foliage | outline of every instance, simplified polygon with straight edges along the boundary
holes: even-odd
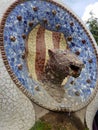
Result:
[[[85,128],[85,130],[90,130],[87,128]]]
[[[91,32],[97,43],[98,45],[98,18],[95,17],[93,13],[90,13],[91,16],[86,23],[86,24]]]
[[[39,120],[39,122],[38,120],[35,124],[30,130],[52,130],[53,129],[54,130],[52,126],[46,122],[44,121]],[[61,126],[56,125],[58,126],[54,129],[59,130],[67,130],[67,129]],[[86,130],[90,130],[87,128],[83,129]]]
[[[35,127],[33,127],[29,130],[52,130],[52,126],[46,122],[42,121],[40,121],[40,120],[36,122],[34,126]],[[65,130],[67,129],[60,127],[62,126],[58,126],[57,125],[56,130]]]
[[[32,130],[51,130],[51,126],[47,123],[39,120],[39,121],[36,122],[33,128],[29,129]]]

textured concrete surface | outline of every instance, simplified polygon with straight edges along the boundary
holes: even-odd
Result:
[[[92,130],[93,120],[97,110],[98,110],[98,92],[96,96],[94,99],[89,105],[87,108],[86,113],[86,122],[89,129],[90,130]]]
[[[6,70],[6,69],[1,58],[1,54],[0,57],[0,130],[28,130],[34,125],[35,121],[35,112],[32,104],[29,99],[25,96],[24,95],[16,86],[11,79],[7,71]]]
[[[28,98],[19,90],[13,82],[8,73],[3,63],[1,56],[1,51],[0,53],[0,130],[28,130],[34,125],[35,121],[35,112],[32,104]],[[0,3],[0,21],[6,9],[14,0],[1,0]]]
[[[76,117],[77,117],[81,120],[82,124],[85,124],[85,119],[86,111],[87,107],[84,108],[74,113]]]
[[[0,20],[3,15],[5,11],[15,0],[0,0]]]
[[[35,119],[37,120],[49,112],[49,110],[47,110],[39,106],[34,103],[33,102],[33,106],[35,111]]]

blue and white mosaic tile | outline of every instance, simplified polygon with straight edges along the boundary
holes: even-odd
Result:
[[[85,66],[85,67],[81,73],[81,74],[77,79],[70,77],[68,81],[65,86],[66,91],[67,95],[66,98],[69,99],[79,98],[80,101],[77,103],[79,104],[88,100],[88,99],[94,90],[96,86],[97,76],[97,61],[95,53],[95,51],[89,38],[85,31],[84,32],[83,28],[77,20],[69,13],[65,10],[50,2],[39,0],[28,0],[28,1],[16,6],[14,10],[10,13],[6,21],[5,27],[4,30],[4,46],[7,58],[11,68],[17,77],[18,79],[30,93],[35,97],[36,93],[34,89],[34,86],[38,84],[37,82],[32,80],[28,75],[28,70],[26,65],[25,60],[22,59],[21,56],[25,50],[25,40],[21,37],[23,33],[27,35],[27,37],[30,32],[36,25],[40,24],[46,28],[47,30],[56,31],[63,33],[66,39],[68,36],[72,36],[72,40],[71,42],[67,42],[69,47],[73,53],[74,52],[79,51],[80,53],[79,58],[84,62]],[[29,27],[28,23],[33,20],[34,21],[33,28]],[[46,18],[48,22],[47,26],[43,24],[43,19]],[[81,97],[76,97],[75,92],[79,90],[80,96]],[[18,70],[18,64],[20,64],[23,66],[22,70]],[[16,39],[14,42],[10,40],[11,35],[12,37],[13,35]],[[17,16],[22,16],[22,20],[21,21],[17,20]],[[55,16],[52,14],[52,10],[56,10],[56,14]],[[56,27],[56,24],[60,24],[60,27],[57,31]],[[39,9],[35,11],[31,8],[36,7]],[[72,27],[69,22],[73,22],[74,24]],[[43,92],[43,93],[47,93],[42,89],[41,85],[40,88]],[[82,40],[85,40],[85,44],[82,43]],[[68,101],[68,104],[64,106],[66,108],[69,103]],[[89,78],[90,82],[86,82]],[[92,60],[92,63],[89,62],[89,60]],[[71,84],[72,81],[74,81],[74,84]]]

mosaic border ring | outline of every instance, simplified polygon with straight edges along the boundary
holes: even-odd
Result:
[[[10,6],[4,15],[1,23],[0,30],[0,46],[3,60],[6,67],[12,79],[20,90],[31,100],[37,104],[47,109],[57,111],[76,111],[88,105],[95,96],[98,88],[98,57],[96,44],[91,34],[86,28],[78,17],[67,7],[54,1],[50,0],[21,0],[17,1]],[[55,32],[58,40],[60,38],[57,34],[63,34],[63,36],[66,40],[67,45],[73,53],[77,54],[80,59],[82,60],[85,65],[85,67],[78,78],[69,77],[64,87],[65,91],[66,91],[64,100],[59,103],[52,98],[42,86],[37,81],[33,79],[31,74],[28,71],[28,67],[27,67],[29,63],[26,61],[24,53],[26,48],[27,43],[26,38],[29,42],[29,37],[32,31],[32,37],[37,35],[38,39],[34,39],[42,43],[40,40],[45,41],[43,40],[51,41],[51,37],[55,38]],[[31,46],[31,53],[33,49],[34,51],[35,44]],[[50,33],[48,39],[44,32],[48,32],[46,34]],[[40,32],[36,34],[36,28]],[[34,53],[32,56],[32,60],[34,61]],[[43,39],[39,39],[41,36]],[[47,45],[51,45],[48,42]],[[66,46],[64,42],[64,48]],[[61,44],[63,42],[60,42],[60,46]],[[34,41],[33,37],[33,43]]]

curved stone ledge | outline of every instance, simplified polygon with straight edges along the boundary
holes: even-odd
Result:
[[[18,89],[11,79],[7,71],[1,58],[1,53],[0,56],[0,130],[28,130],[34,125],[35,121],[35,112],[32,104],[28,98]]]
[[[86,112],[86,123],[89,129],[90,130],[92,130],[93,122],[95,115],[98,109],[98,92],[96,96],[94,99],[88,106]]]

